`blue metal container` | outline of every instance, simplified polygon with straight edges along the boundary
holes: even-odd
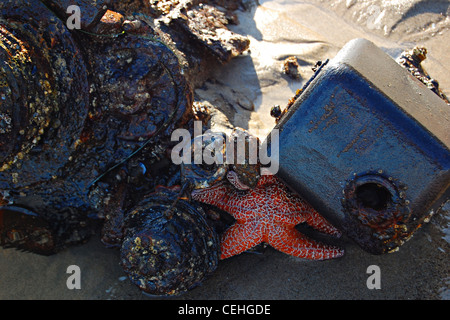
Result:
[[[450,106],[437,96],[374,44],[364,39],[356,39],[348,43],[333,59],[317,72],[315,76],[289,109],[280,119],[275,129],[279,131],[279,169],[277,174],[285,183],[316,208],[319,212],[367,251],[376,254],[392,251],[400,246],[450,197]],[[270,153],[272,143],[269,136],[267,140]]]

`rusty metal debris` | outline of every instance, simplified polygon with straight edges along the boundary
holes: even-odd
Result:
[[[413,75],[419,80],[423,83],[432,91],[442,98],[446,103],[450,105],[449,99],[442,91],[439,87],[438,81],[430,77],[430,75],[426,72],[421,63],[426,59],[427,51],[426,47],[415,47],[412,49],[403,51],[399,58],[398,57],[396,61],[405,68]]]
[[[437,89],[436,83],[423,72],[416,60],[424,57],[425,51],[419,48],[403,56],[403,65],[415,59],[413,76],[397,64],[392,58],[367,40],[357,39],[347,44],[334,59],[320,66],[311,80],[301,89],[277,118],[275,130],[279,130],[280,168],[277,174],[288,186],[295,190],[329,220],[367,251],[377,254],[394,251],[400,246],[437,211],[450,196],[450,141],[449,128],[450,110]]]

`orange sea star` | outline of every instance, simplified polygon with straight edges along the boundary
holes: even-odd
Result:
[[[267,243],[277,250],[297,257],[315,260],[322,260],[343,256],[344,250],[337,247],[320,243],[306,237],[294,228],[298,224],[305,222],[319,231],[338,237],[342,234],[307,203],[287,188],[279,179],[272,175],[263,175],[255,188],[246,190],[239,190],[224,181],[205,189],[197,189],[192,192],[192,199],[215,206],[230,213],[237,221],[222,235],[221,248],[221,260],[241,253],[263,242]],[[235,176],[228,174],[229,180],[233,182]]]

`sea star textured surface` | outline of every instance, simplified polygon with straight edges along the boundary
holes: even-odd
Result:
[[[341,257],[345,251],[337,247],[320,243],[306,237],[294,228],[298,224],[305,222],[317,230],[338,237],[342,234],[308,204],[295,194],[290,191],[279,179],[272,175],[263,175],[254,189],[244,190],[239,190],[224,181],[206,189],[197,189],[192,192],[192,199],[215,206],[230,213],[237,221],[222,235],[221,248],[221,260],[241,253],[263,242],[267,243],[277,250],[297,257],[315,260],[321,260]]]

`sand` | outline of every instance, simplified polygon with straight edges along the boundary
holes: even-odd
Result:
[[[213,113],[214,128],[227,131],[233,126],[240,126],[263,138],[274,124],[268,110],[275,104],[285,105],[294,92],[312,75],[311,68],[317,60],[331,59],[348,40],[360,37],[367,38],[394,55],[403,49],[419,45],[427,47],[429,54],[424,66],[431,75],[438,80],[445,93],[450,96],[450,59],[449,53],[450,34],[449,1],[400,0],[394,1],[372,0],[365,1],[349,0],[322,1],[318,0],[303,1],[287,0],[261,1],[257,7],[252,0],[247,2],[249,10],[238,14],[240,24],[232,27],[234,31],[249,37],[251,41],[250,51],[217,71],[212,79],[196,92],[197,99],[210,103],[218,108]],[[347,250],[345,256],[335,260],[319,262],[303,260],[286,255],[268,247],[260,254],[247,253],[222,261],[214,274],[201,285],[177,299],[436,299],[450,299],[449,256],[449,240],[450,205],[447,206],[395,253],[377,256],[365,252],[345,236],[338,243]],[[129,281],[119,265],[119,251],[106,248],[100,242],[99,237],[95,236],[86,244],[70,248],[56,255],[48,257],[11,250],[0,249],[0,299],[156,299],[144,295]],[[299,57],[301,78],[294,81],[281,72],[283,59],[292,55]],[[68,290],[66,283],[69,276],[66,269],[71,265],[78,265],[81,271],[81,289]],[[381,289],[368,289],[366,282],[369,276],[366,269],[372,265],[379,266],[381,273]]]

